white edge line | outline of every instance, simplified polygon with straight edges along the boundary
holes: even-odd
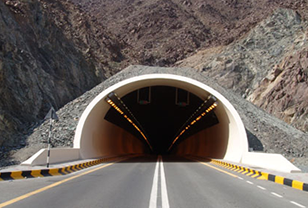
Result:
[[[171,207],[169,205],[167,189],[165,176],[163,162],[161,157],[159,158],[161,159],[160,164],[161,180],[161,187],[162,203],[162,208],[167,208]]]
[[[158,186],[158,174],[159,162],[159,158],[158,156],[157,161],[155,168],[153,179],[153,183],[151,191],[149,206],[149,208],[157,208],[157,202]]]
[[[306,208],[306,206],[304,206],[296,202],[292,201],[290,201],[291,203],[297,206],[302,208]]]

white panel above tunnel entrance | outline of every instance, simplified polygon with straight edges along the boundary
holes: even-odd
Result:
[[[248,145],[246,133],[244,126],[238,114],[232,105],[219,93],[210,87],[200,82],[193,79],[177,75],[169,74],[146,74],[148,75],[137,76],[120,82],[106,89],[94,99],[86,109],[81,117],[77,127],[74,142],[74,148],[80,148],[81,158],[89,158],[106,156],[115,154],[143,153],[147,151],[142,142],[132,136],[128,133],[103,119],[110,107],[105,100],[106,96],[113,91],[121,97],[140,88],[151,86],[169,86],[184,89],[204,100],[210,95],[214,95],[218,99],[219,105],[215,111],[218,118],[221,121],[218,126],[206,130],[195,135],[181,143],[174,152],[178,154],[189,154],[203,156],[215,157],[215,151],[212,147],[218,148],[216,153],[219,151],[220,145],[226,145],[223,155],[220,155],[220,159],[223,159],[236,162],[240,162],[244,154],[248,152]],[[199,144],[204,145],[211,145],[209,146],[198,146]]]

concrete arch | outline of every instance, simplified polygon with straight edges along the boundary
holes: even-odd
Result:
[[[115,84],[100,93],[88,106],[82,115],[77,126],[74,142],[74,148],[80,149],[80,156],[82,159],[134,153],[144,153],[148,152],[147,148],[141,141],[137,139],[131,134],[104,119],[104,117],[110,108],[105,99],[109,93],[115,92],[120,98],[140,88],[151,86],[167,86],[184,89],[204,100],[210,95],[215,96],[218,100],[219,105],[215,111],[216,115],[220,122],[214,126],[199,132],[177,145],[173,153],[183,155],[192,155],[222,159],[235,162],[241,162],[242,158],[248,151],[248,143],[245,128],[238,113],[229,101],[217,91],[203,83],[191,78],[172,74],[156,74],[155,73],[132,77]]]
[[[236,99],[241,99],[218,85],[215,81],[201,73],[189,68],[168,68],[141,66],[137,65],[128,67],[97,86],[101,93],[96,95],[97,90],[90,91],[90,97],[94,98],[88,105],[82,114],[80,118],[76,129],[74,141],[74,148],[55,148],[51,149],[51,154],[50,163],[58,163],[68,161],[116,156],[134,153],[149,153],[149,149],[146,143],[126,128],[121,128],[112,120],[107,121],[106,112],[112,112],[110,106],[105,100],[106,96],[111,92],[116,92],[121,99],[126,99],[125,102],[130,101],[130,95],[134,94],[136,90],[143,87],[154,86],[153,89],[181,88],[193,94],[195,105],[191,105],[190,110],[194,107],[198,108],[198,100],[202,102],[210,95],[215,96],[218,100],[218,105],[213,112],[217,118],[208,116],[207,119],[215,120],[214,125],[209,125],[199,129],[177,143],[171,152],[172,154],[183,155],[191,155],[221,159],[225,161],[236,162],[257,167],[286,172],[296,172],[301,171],[280,154],[273,154],[257,152],[248,152],[248,143],[245,129],[239,114],[245,119],[246,115],[243,115],[246,111],[242,109],[242,105],[238,105]],[[41,149],[29,159],[21,164],[26,165],[42,165],[46,164],[46,158],[48,153],[48,149]],[[129,102],[130,106],[135,108],[141,116],[146,112],[152,112],[152,107],[146,109],[146,111],[141,111],[139,106],[135,106],[136,100],[135,103]],[[173,118],[167,122],[179,123],[186,120],[178,120],[177,114],[167,115],[167,117]],[[164,110],[167,110],[174,105],[174,98],[171,105],[163,105],[158,101],[158,112],[162,105]],[[155,132],[157,122],[152,124],[152,116],[149,120],[144,120],[148,126],[154,126]],[[166,98],[167,92],[154,96]],[[111,115],[122,119],[126,121],[121,115],[116,113]],[[167,123],[165,130],[173,126]],[[175,113],[180,112],[182,119],[184,114],[182,110]],[[238,109],[238,113],[228,100]],[[192,111],[188,112],[185,116],[189,116]],[[160,112],[156,117],[157,118],[163,114]],[[87,99],[88,95],[80,99]],[[157,131],[166,135],[164,131]],[[148,115],[141,118],[147,118]],[[209,121],[205,119],[205,123]]]

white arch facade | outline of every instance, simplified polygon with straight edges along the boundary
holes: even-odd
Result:
[[[80,149],[80,157],[84,159],[87,158],[94,158],[108,156],[114,154],[119,154],[142,153],[145,151],[143,144],[125,131],[106,121],[104,117],[110,108],[105,99],[109,93],[114,92],[121,97],[140,88],[151,86],[167,86],[181,88],[186,90],[205,100],[210,94],[215,96],[218,100],[219,105],[215,111],[217,117],[220,123],[216,126],[199,133],[192,138],[187,139],[187,142],[183,142],[183,145],[179,145],[175,152],[182,155],[195,155],[211,157],[215,157],[217,151],[223,151],[223,156],[218,159],[222,159],[240,163],[244,155],[248,153],[248,143],[245,129],[242,121],[236,110],[228,100],[214,89],[198,81],[182,76],[170,74],[148,74],[130,78],[120,82],[108,88],[98,95],[88,106],[82,115],[77,126],[74,142],[74,148]],[[219,150],[221,145],[223,150]]]

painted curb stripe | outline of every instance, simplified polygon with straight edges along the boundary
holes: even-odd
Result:
[[[49,173],[50,175],[54,176],[65,175],[61,172],[60,171],[60,170],[55,168],[51,169],[50,168]]]
[[[31,176],[32,171],[22,171],[22,176],[25,178],[33,178],[32,174]]]
[[[52,176],[49,174],[49,169],[44,169],[42,170],[41,171],[41,175],[45,176],[44,177],[48,176]]]
[[[292,181],[293,180],[286,178],[283,179],[283,184],[288,186],[292,187]]]
[[[275,175],[269,174],[268,176],[268,180],[275,182]]]
[[[4,180],[13,180],[13,178],[11,178],[11,172],[2,172],[1,174],[1,178]]]
[[[15,172],[11,172],[11,177],[16,180],[17,179],[22,179],[23,178],[22,173],[22,171],[13,171]]]
[[[292,187],[293,188],[298,189],[304,191],[308,191],[308,184],[299,181],[286,178],[282,177],[283,176],[278,176],[271,174],[266,173],[255,170],[240,166],[234,165],[230,163],[220,161],[212,159],[211,158],[210,163],[212,163],[221,166],[225,168],[248,176],[254,178],[261,180],[266,180],[274,182],[280,184]]]
[[[96,165],[104,162],[108,162],[117,159],[121,158],[119,157],[111,157],[109,158],[99,159],[89,162],[82,163],[75,165],[68,166],[59,168],[44,169],[30,170],[18,171],[0,172],[0,181],[15,180],[19,179],[34,178],[43,177],[56,176],[69,174],[73,172],[77,171]]]

